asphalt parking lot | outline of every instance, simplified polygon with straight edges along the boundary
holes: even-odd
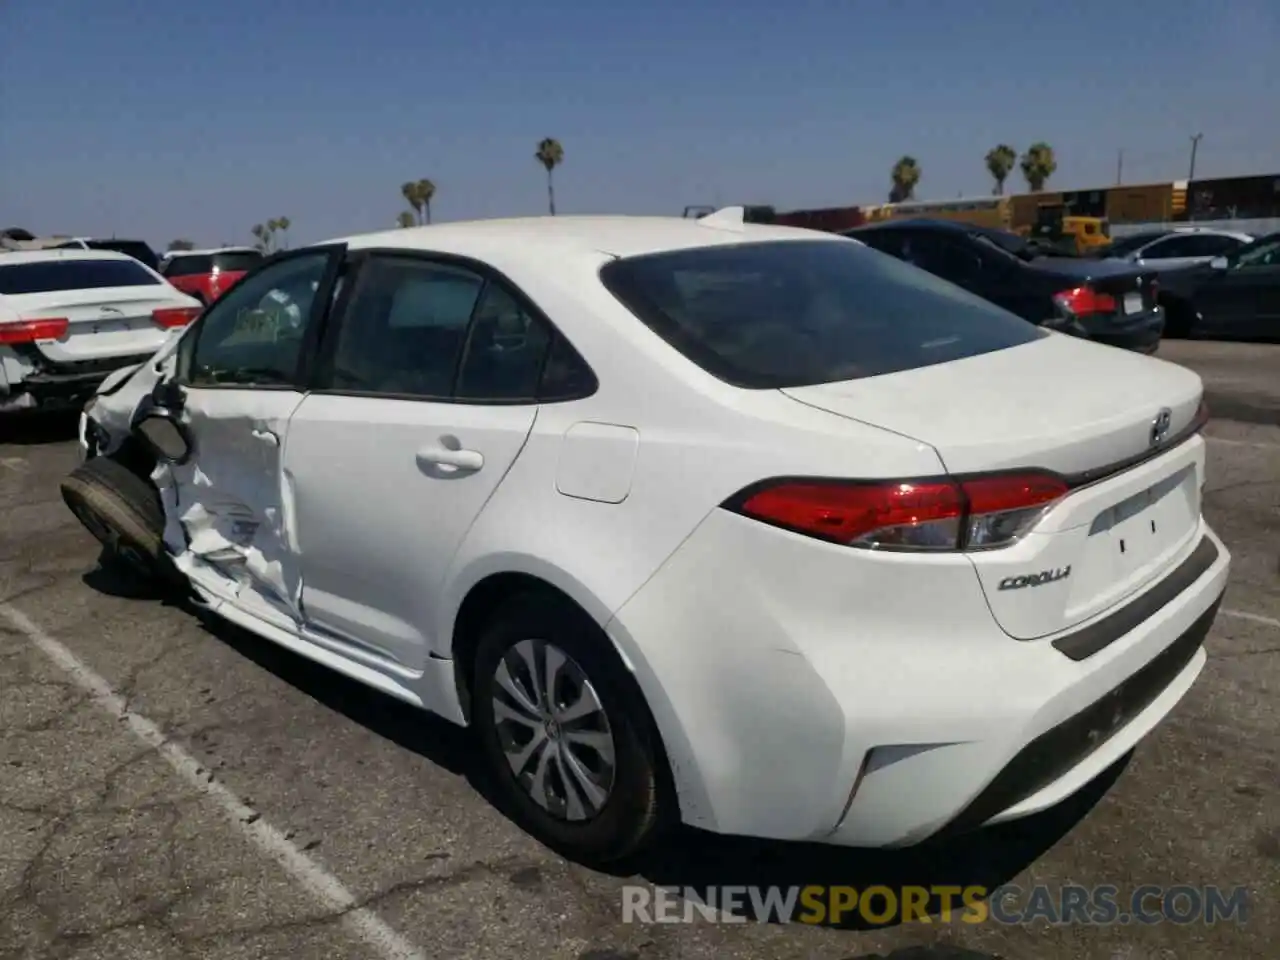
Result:
[[[1203,373],[1212,409],[1207,517],[1234,553],[1232,583],[1208,643],[1209,661],[1196,686],[1124,767],[1049,814],[926,850],[882,853],[763,844],[684,832],[626,876],[608,875],[566,862],[527,837],[485,800],[467,735],[237,631],[136,591],[98,567],[96,546],[58,499],[57,481],[74,465],[73,425],[64,419],[0,426],[0,958],[171,958],[537,958],[541,960],[667,960],[801,958],[832,960],[1055,960],[1059,958],[1274,957],[1280,936],[1280,347],[1174,342],[1160,354]],[[877,930],[748,923],[623,924],[623,885],[1002,885],[1111,884],[1126,892],[1145,884],[1246,887],[1250,904],[1245,923],[1089,926],[910,923]]]

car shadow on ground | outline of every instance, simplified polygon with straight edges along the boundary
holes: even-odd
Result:
[[[1011,881],[1074,828],[1111,787],[1131,758],[1128,754],[1077,794],[1041,815],[902,850],[866,850],[815,844],[774,842],[723,836],[679,826],[653,851],[635,859],[593,869],[618,877],[681,890],[734,887],[850,886],[862,891],[869,887],[984,888],[988,893]],[[161,602],[183,608],[215,639],[308,696],[380,736],[454,774],[466,778],[480,796],[515,823],[520,821],[488,778],[470,732],[374,690],[192,606],[185,598],[139,581],[114,566],[105,564],[83,578],[89,587],[114,596]],[[870,955],[848,960],[989,960],[989,956],[945,947],[897,951],[886,958]],[[821,924],[853,931],[895,926],[897,920],[872,925],[852,910],[841,922]],[[925,907],[932,917],[941,915],[943,898],[933,896]],[[956,916],[963,909],[958,897],[951,902]]]
[[[79,415],[76,410],[51,412],[0,414],[0,445],[38,446],[64,443],[77,438]]]

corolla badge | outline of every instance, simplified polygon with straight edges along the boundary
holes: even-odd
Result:
[[[1071,574],[1071,566],[1047,570],[1036,573],[1007,577],[1001,580],[998,585],[998,590],[1003,591],[1032,587],[1036,587],[1064,579]]]
[[[1149,446],[1154,447],[1158,446],[1166,440],[1170,429],[1172,412],[1170,408],[1161,408],[1157,415],[1152,421],[1149,436]]]

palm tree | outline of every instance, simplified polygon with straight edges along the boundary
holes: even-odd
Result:
[[[425,211],[425,223],[430,224],[432,219],[431,214],[431,202],[436,191],[436,186],[430,179],[419,179],[416,184],[416,189],[417,195]]]
[[[1006,144],[1000,144],[987,152],[985,159],[986,168],[995,181],[993,194],[998,196],[1003,195],[1005,182],[1017,162],[1017,154],[1014,148]]]
[[[415,214],[411,211],[407,210],[399,213],[397,219],[397,223],[400,228],[409,228],[415,225]]]
[[[269,252],[269,234],[266,226],[260,223],[254,225],[251,229],[251,233],[256,238],[255,248],[264,253]]]
[[[1044,189],[1045,183],[1056,170],[1056,160],[1052,147],[1045,142],[1037,142],[1030,146],[1023,155],[1020,162],[1020,169],[1030,188],[1033,192],[1038,192]]]
[[[550,214],[554,216],[556,212],[553,179],[553,170],[564,161],[564,149],[557,139],[545,138],[539,142],[534,158],[546,169],[549,206]]]
[[[890,202],[900,202],[914,198],[914,190],[920,179],[921,173],[919,165],[915,158],[908,155],[900,158],[894,165],[891,172],[891,176],[893,185],[889,197]]]
[[[401,187],[401,194],[417,215],[418,224],[431,222],[430,204],[436,191],[436,186],[431,180],[425,179],[405,182]]]
[[[422,216],[423,202],[419,195],[418,188],[418,182],[410,181],[402,184],[401,189],[402,196],[417,215],[417,222],[422,223]]]
[[[283,249],[288,249],[288,232],[291,226],[290,218],[281,216],[277,221],[278,228],[284,235]]]

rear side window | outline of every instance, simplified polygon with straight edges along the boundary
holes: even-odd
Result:
[[[918,368],[987,353],[1031,342],[1046,334],[1016,316],[941,279],[858,244],[840,240],[767,242],[709,247],[616,260],[600,270],[603,284],[636,316],[683,355],[722,380],[746,388],[780,388],[862,378]]]
[[[207,255],[196,255],[174,257],[165,264],[163,272],[166,277],[180,277],[202,275],[211,273],[213,268],[213,258]]]
[[[61,260],[0,266],[0,294],[13,295],[86,289],[152,285],[161,284],[161,280],[137,262],[124,260]]]
[[[246,272],[261,263],[264,258],[262,254],[254,251],[234,251],[214,254],[212,258],[212,266],[222,272]]]

